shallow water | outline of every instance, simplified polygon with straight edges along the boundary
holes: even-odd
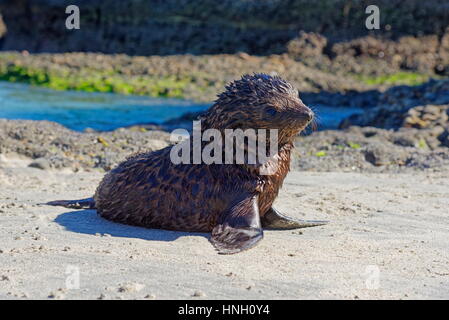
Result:
[[[204,110],[208,108],[210,104],[200,104],[185,100],[178,99],[156,98],[108,93],[94,93],[74,91],[58,91],[16,83],[0,82],[0,118],[36,120],[47,120],[57,122],[71,129],[81,131],[90,128],[101,131],[106,131],[135,124],[150,123],[159,124],[167,120],[179,117],[184,113]],[[341,120],[353,113],[359,113],[361,109],[340,107],[313,106],[317,114],[319,129],[330,128],[336,128]]]
[[[206,110],[209,105],[193,103],[189,101],[174,99],[160,99],[141,96],[123,95],[108,93],[94,93],[74,91],[58,91],[16,83],[0,82],[0,118],[38,120],[47,120],[57,122],[71,129],[80,131],[89,128],[101,131],[105,131],[135,124],[148,123],[161,123],[169,119],[177,117],[186,112]]]

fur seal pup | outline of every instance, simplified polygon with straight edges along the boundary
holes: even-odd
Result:
[[[49,201],[48,205],[61,206],[77,209],[96,209],[100,216],[116,222],[144,227],[196,232],[212,232],[211,242],[220,254],[232,254],[254,247],[263,237],[263,228],[276,229],[291,229],[324,225],[327,221],[307,221],[292,219],[278,212],[272,205],[290,168],[290,159],[294,137],[310,123],[315,114],[300,100],[297,90],[290,84],[279,77],[274,77],[264,74],[246,75],[229,84],[206,113],[202,117],[202,131],[210,128],[217,129],[221,133],[228,129],[278,129],[278,152],[265,163],[249,164],[245,163],[217,164],[175,164],[171,161],[170,154],[172,146],[156,151],[132,156],[105,175],[93,198],[78,200]],[[261,168],[274,167],[273,174],[267,175],[261,174]]]

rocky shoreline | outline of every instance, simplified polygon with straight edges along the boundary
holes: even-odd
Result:
[[[35,54],[11,52],[0,53],[0,78],[4,80],[26,82],[61,90],[69,89],[183,97],[199,101],[212,101],[228,82],[254,70],[279,75],[292,82],[299,90],[301,98],[314,109],[319,118],[319,105],[338,107],[343,106],[363,108],[364,112],[343,120],[340,125],[341,130],[318,131],[297,138],[292,168],[296,170],[329,171],[403,172],[413,170],[442,170],[449,166],[449,79],[430,80],[418,85],[369,85],[347,75],[349,69],[338,70],[334,60],[327,70],[321,70],[313,65],[312,57],[320,59],[326,55],[325,46],[316,34],[302,34],[289,48],[288,54],[257,57],[244,54],[157,56],[144,57],[121,55],[109,55],[89,53]],[[75,171],[96,169],[109,170],[132,153],[158,149],[170,145],[169,132],[177,127],[187,127],[199,114],[193,113],[183,115],[160,126],[144,125],[118,129],[112,132],[74,132],[54,123],[44,122],[0,120],[0,155],[22,157],[30,160],[29,165],[46,169],[59,169],[68,168]],[[351,42],[351,48],[360,47],[361,55],[353,55],[353,60],[362,65],[375,46],[369,38],[365,38],[366,42]],[[309,42],[309,49],[316,46],[317,55],[295,57],[292,48],[301,47],[303,42]],[[445,57],[441,48],[448,40],[445,33],[440,43],[440,58]],[[372,69],[368,68],[360,74],[368,75]],[[437,59],[423,60],[418,61],[436,63]],[[334,74],[328,71],[336,68]]]
[[[394,87],[382,93],[374,91],[363,93],[353,93],[351,102],[360,106],[367,102],[364,113],[347,118],[340,123],[341,130],[329,130],[312,132],[298,137],[292,163],[292,170],[321,171],[388,172],[406,172],[420,170],[440,171],[449,169],[449,80],[428,81],[420,86],[402,86]],[[147,125],[139,125],[127,128],[121,128],[111,132],[75,132],[55,123],[44,121],[8,120],[0,119],[0,154],[4,157],[22,157],[29,160],[28,165],[44,169],[69,169],[74,171],[99,169],[103,171],[109,170],[133,153],[160,149],[170,144],[170,131],[178,127],[187,127],[199,114],[191,113],[167,122],[161,126]],[[335,94],[322,95],[318,94],[306,98],[329,100],[348,99],[348,96]],[[319,116],[319,105],[315,111]]]
[[[293,155],[292,170],[324,172],[331,171],[374,172],[388,172],[395,173],[421,170],[440,171],[449,169],[449,148],[441,144],[436,136],[431,131],[412,128],[403,128],[397,131],[380,129],[371,127],[358,127],[354,126],[343,130],[330,130],[314,132],[306,136],[299,136],[295,142],[296,148]],[[122,128],[111,132],[75,132],[55,123],[44,121],[10,120],[0,119],[0,155],[4,158],[20,158],[28,160],[27,165],[45,170],[52,169],[68,169],[74,171],[88,171],[95,170],[108,171],[133,153],[160,149],[170,144],[170,136],[167,132],[155,130],[147,130],[141,127]]]
[[[287,54],[266,56],[251,56],[245,53],[195,56],[191,55],[163,56],[130,56],[117,54],[111,55],[92,53],[35,54],[12,52],[0,52],[0,80],[28,83],[58,90],[73,90],[93,92],[110,92],[126,94],[146,95],[156,97],[167,97],[182,98],[202,102],[212,102],[227,83],[238,78],[243,74],[250,74],[255,72],[273,75],[280,75],[294,84],[301,92],[318,93],[322,91],[343,94],[350,91],[360,91],[378,88],[371,86],[352,78],[315,69],[291,58]]]

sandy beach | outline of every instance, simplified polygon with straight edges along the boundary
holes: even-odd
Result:
[[[27,167],[30,160],[7,158],[0,158],[0,223],[2,230],[0,237],[0,299],[297,299],[449,299],[449,172],[437,173],[416,172],[412,174],[320,172],[316,173],[295,171],[290,173],[276,202],[278,210],[297,218],[331,220],[328,226],[289,231],[266,231],[260,244],[253,249],[236,255],[218,255],[208,240],[209,234],[187,233],[139,228],[113,223],[100,218],[91,210],[78,211],[37,205],[42,202],[58,199],[74,199],[91,196],[104,173],[97,171],[75,173],[69,170],[44,170]]]

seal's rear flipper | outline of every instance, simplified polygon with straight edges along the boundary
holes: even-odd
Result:
[[[72,200],[61,200],[53,201],[46,203],[45,204],[45,205],[56,206],[60,206],[72,209],[95,209],[95,200],[92,198],[86,198],[88,199]]]
[[[254,247],[263,237],[263,231],[261,227],[258,207],[257,204],[257,197],[248,197],[234,205],[221,216],[216,227],[212,231],[212,236],[210,240],[214,247],[218,250],[220,254],[234,254]]]
[[[262,227],[268,229],[273,229],[284,230],[302,228],[318,226],[324,225],[328,223],[328,221],[301,220],[297,220],[286,216],[282,214],[274,208],[270,208],[261,219]]]

